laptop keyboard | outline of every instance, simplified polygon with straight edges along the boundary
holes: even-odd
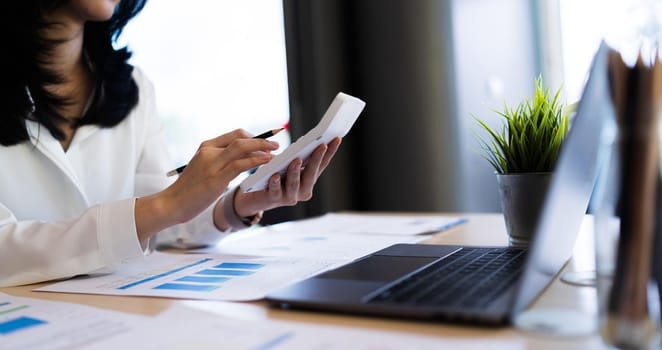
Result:
[[[368,300],[369,303],[388,303],[441,306],[448,307],[477,308],[484,307],[506,290],[517,280],[522,270],[526,250],[513,248],[464,248],[398,281]]]

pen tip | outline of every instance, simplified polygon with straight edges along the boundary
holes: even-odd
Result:
[[[177,170],[176,169],[174,170],[168,171],[166,174],[167,177],[169,177],[173,176],[177,174]]]

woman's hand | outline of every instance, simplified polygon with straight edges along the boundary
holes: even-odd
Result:
[[[135,215],[139,238],[143,241],[155,233],[174,224],[186,222],[194,217],[214,202],[226,189],[230,181],[243,172],[268,162],[272,158],[271,151],[278,149],[278,143],[262,139],[253,139],[251,134],[243,130],[239,129],[202,143],[196,153],[175,183],[157,194],[140,198],[136,202]]]
[[[235,211],[241,217],[245,217],[252,216],[261,211],[283,206],[292,206],[302,201],[307,201],[312,198],[313,189],[316,182],[320,175],[328,165],[341,143],[341,139],[338,137],[331,141],[328,145],[321,145],[312,153],[305,166],[302,166],[302,159],[296,159],[289,164],[286,175],[283,179],[278,173],[271,176],[266,189],[261,191],[251,192],[248,193],[238,192],[235,198]]]

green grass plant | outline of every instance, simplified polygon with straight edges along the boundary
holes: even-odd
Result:
[[[514,108],[509,108],[505,103],[502,111],[494,110],[504,120],[500,130],[495,130],[484,121],[478,118],[474,117],[481,128],[487,132],[488,138],[477,137],[482,150],[482,155],[499,174],[546,172],[552,172],[563,142],[568,132],[568,109],[559,101],[560,87],[552,97],[544,86],[542,78],[538,77],[535,82],[535,89],[533,100],[525,99]]]

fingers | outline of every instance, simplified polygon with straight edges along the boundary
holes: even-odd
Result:
[[[326,152],[323,157],[319,167],[318,173],[322,173],[326,168],[330,162],[332,158],[336,153],[339,148],[341,143],[341,139],[340,137],[336,137],[326,146],[328,147],[326,151]]]
[[[252,137],[252,135],[243,129],[237,129],[230,132],[216,137],[205,141],[199,147],[226,147],[233,141],[237,139],[248,139]]]
[[[224,169],[227,177],[234,178],[242,172],[263,164],[272,158],[271,152],[278,149],[278,142],[261,139],[243,138],[244,133],[238,132],[234,135],[243,137],[233,139],[223,147],[217,146],[228,140],[219,141],[224,135],[218,138],[206,141],[201,145],[195,156],[201,160],[209,172],[216,173]]]
[[[300,184],[301,180],[302,163],[301,159],[297,158],[288,165],[287,171],[284,177],[277,173],[271,176],[269,180],[266,192],[271,207],[284,206],[284,205],[291,206],[295,205],[302,200]]]
[[[341,138],[335,138],[327,145],[320,145],[311,155],[307,161],[305,167],[302,168],[302,161],[299,159],[294,160],[288,167],[285,183],[281,184],[281,178],[279,174],[275,174],[270,180],[268,192],[271,201],[280,201],[286,205],[294,205],[300,201],[309,201],[312,197],[314,187],[321,173],[328,165],[338,149],[341,142]]]
[[[320,145],[311,155],[305,167],[302,172],[301,179],[301,185],[299,191],[300,198],[306,201],[312,198],[313,188],[321,172],[320,169],[321,164],[328,150],[327,145]]]
[[[256,152],[270,152],[276,150],[279,146],[277,142],[264,139],[255,139],[250,136],[251,135],[242,129],[238,129],[230,133],[205,141],[200,145],[199,150],[208,148],[217,149],[227,149],[232,151],[226,154],[231,157],[236,157]]]
[[[219,177],[219,180],[229,183],[230,182],[242,173],[262,165],[270,161],[274,156],[268,153],[263,153],[265,154],[253,155],[243,158],[233,159],[224,163],[223,167],[219,168],[215,175]]]
[[[302,163],[301,159],[297,158],[288,165],[287,174],[285,178],[283,201],[285,205],[295,205],[299,201],[300,183],[300,179]]]
[[[184,172],[178,182],[187,183],[191,186],[209,186],[213,188],[223,188],[233,179],[243,172],[263,164],[272,159],[271,151],[278,149],[278,143],[262,139],[245,138],[248,134],[242,130],[236,130],[231,133],[220,136],[214,139],[203,142]]]
[[[238,195],[238,207],[249,208],[248,212],[253,212],[256,210],[267,210],[275,207],[296,205],[299,201],[306,201],[311,199],[314,187],[319,176],[328,165],[338,149],[341,142],[341,138],[336,138],[327,144],[318,146],[305,163],[305,167],[301,167],[303,163],[301,159],[296,159],[290,163],[284,176],[278,173],[271,175],[266,190],[242,194]]]
[[[277,203],[280,201],[283,191],[281,185],[281,175],[277,173],[270,177],[268,185],[268,190],[269,200],[273,203]]]
[[[262,164],[271,159],[270,152],[275,150],[279,147],[277,142],[260,139],[253,139],[251,134],[242,129],[237,129],[233,131],[205,141],[199,146],[196,156],[203,159],[201,163],[206,164],[207,170],[214,173],[221,169],[227,168],[237,175],[241,172]]]
[[[230,144],[223,148],[215,148],[222,150],[222,157],[229,159],[236,159],[244,157],[259,156],[265,153],[269,153],[278,149],[278,143],[274,141],[270,141],[261,139],[254,139],[236,139],[230,142]]]

